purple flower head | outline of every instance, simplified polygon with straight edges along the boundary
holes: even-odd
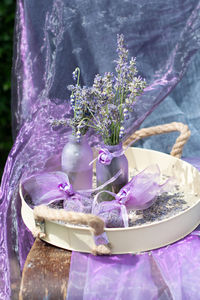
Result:
[[[72,74],[74,81],[78,80],[79,82],[80,71],[79,67],[78,69],[77,67]]]
[[[127,108],[124,108],[123,114],[124,118],[124,120],[128,120],[129,118],[129,112]]]
[[[117,52],[120,58],[127,60],[128,56],[128,51],[125,46],[124,40],[124,36],[123,34],[119,35],[118,33],[117,38],[117,43],[118,47],[117,48]]]
[[[76,133],[76,139],[78,143],[80,142],[81,138],[81,133],[79,129]]]
[[[69,85],[68,84],[67,89],[72,92],[75,90],[75,86],[73,85]]]
[[[125,132],[125,130],[124,126],[121,126],[120,129],[119,135],[120,139],[124,136]]]
[[[70,104],[73,109],[74,109],[75,102],[75,98],[73,94],[70,96]]]
[[[76,81],[77,77],[77,73],[74,71],[72,74],[74,81]]]
[[[99,152],[98,161],[103,164],[106,165],[110,165],[111,162],[113,158],[112,154],[106,149],[101,149]]]

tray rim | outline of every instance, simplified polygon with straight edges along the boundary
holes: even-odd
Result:
[[[137,225],[130,227],[124,228],[105,228],[105,232],[109,235],[116,233],[121,234],[124,232],[132,231],[133,233],[138,231],[142,231],[146,229],[152,228],[156,228],[163,225],[164,226],[170,222],[174,222],[178,218],[182,218],[184,215],[191,214],[193,210],[200,208],[200,194],[199,196],[199,200],[183,211],[179,212],[179,213],[162,220],[155,221],[147,224]],[[53,223],[64,228],[71,230],[87,231],[87,233],[91,235],[90,227],[84,226],[74,225],[67,223],[65,224],[54,221],[47,221]],[[154,155],[158,154],[166,157],[166,159],[170,157],[175,162],[180,159],[173,157],[168,154],[148,149],[131,147],[131,151],[137,151],[145,153],[153,153]],[[22,217],[24,222],[27,227],[31,230],[31,226],[26,224],[24,218],[25,210],[29,210],[29,213],[33,215],[33,211],[31,207],[26,203],[23,197],[21,186],[21,182],[19,191],[22,202]],[[193,224],[188,231],[183,234],[178,238],[172,241],[168,241],[160,246],[152,249],[160,248],[167,245],[179,240],[194,230],[200,223],[200,212],[199,214],[199,218],[195,225]],[[198,173],[200,179],[200,175],[197,169],[189,163],[181,160],[181,164],[188,166],[194,170]],[[56,244],[51,242],[48,238],[44,238],[44,240],[51,244]],[[80,251],[75,249],[71,247],[66,248],[65,246],[64,249],[68,249],[76,251]],[[114,254],[126,253],[130,253],[134,251],[128,252],[114,252]],[[150,250],[153,248],[145,249],[141,252]],[[91,252],[89,251],[81,251],[83,252]],[[58,246],[62,248],[62,246]]]

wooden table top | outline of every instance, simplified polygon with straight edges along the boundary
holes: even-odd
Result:
[[[20,300],[36,300],[40,299],[57,300],[66,299],[71,257],[71,251],[64,250],[48,244],[44,242],[39,239],[36,239],[28,255],[24,266],[20,288],[19,297]]]

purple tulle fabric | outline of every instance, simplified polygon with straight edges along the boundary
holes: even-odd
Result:
[[[155,197],[164,192],[169,191],[169,184],[168,186],[170,180],[166,180],[165,183],[160,184],[161,180],[161,173],[158,165],[150,165],[144,170],[132,178],[126,186],[121,189],[117,196],[125,205],[128,209],[137,210],[149,208],[153,203],[155,201]]]
[[[82,212],[85,213],[91,213],[92,204],[93,198],[89,197],[85,195],[81,195],[77,193],[65,201],[64,200],[63,207],[64,209],[68,211]]]
[[[90,86],[95,74],[114,70],[113,62],[116,58],[116,33],[123,33],[131,56],[137,56],[139,64],[138,68],[147,79],[148,87],[145,93],[136,103],[133,114],[126,126],[128,135],[134,131],[153,110],[173,89],[182,78],[192,57],[198,50],[200,46],[199,28],[200,24],[200,5],[198,0],[140,1],[122,0],[97,2],[99,1],[79,0],[75,1],[61,0],[45,0],[41,1],[23,0],[17,0],[16,17],[13,65],[13,83],[12,102],[14,145],[8,157],[1,183],[0,216],[1,229],[0,234],[1,255],[0,260],[0,298],[6,300],[11,298],[11,287],[16,273],[14,269],[19,263],[22,268],[33,241],[32,236],[23,223],[20,212],[21,204],[18,193],[19,181],[38,172],[44,171],[46,166],[51,169],[50,161],[54,161],[55,157],[60,155],[70,133],[70,129],[63,125],[51,126],[53,119],[68,120],[70,113],[68,102],[67,85],[72,83],[71,73],[77,65],[81,68],[82,73],[81,83]],[[90,143],[96,144],[100,141],[90,131],[89,136]]]
[[[91,255],[73,252],[71,262],[70,276],[69,279],[67,300],[111,300],[115,299],[130,300],[173,300],[179,300],[200,299],[199,283],[200,269],[200,236],[200,232],[197,231],[180,241],[166,247],[140,254],[134,255],[135,254],[116,255],[101,257],[95,257]]]
[[[28,194],[31,198],[33,206],[36,206],[42,204],[49,204],[54,203],[65,198],[66,193],[58,186],[62,184],[63,183],[68,182],[68,177],[65,173],[61,172],[53,172],[49,173],[42,173],[35,176],[33,176],[27,179],[23,184],[24,192]]]

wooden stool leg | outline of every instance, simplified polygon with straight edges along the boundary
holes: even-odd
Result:
[[[70,265],[71,255],[71,251],[64,250],[50,245],[38,239],[36,239],[27,257],[23,270],[19,296],[19,300],[33,300],[40,299],[57,300],[66,299],[67,291],[67,287],[69,276]]]

